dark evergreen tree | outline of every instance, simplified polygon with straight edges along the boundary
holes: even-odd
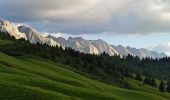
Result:
[[[170,79],[167,83],[167,92],[170,93]]]
[[[128,67],[127,69],[126,67],[125,70],[124,74],[127,78],[128,77],[130,76],[129,71]]]
[[[162,80],[159,85],[159,88],[160,92],[165,92],[165,84],[163,80]]]
[[[143,83],[149,85],[151,85],[151,78],[147,76],[146,76]]]
[[[139,81],[140,81],[144,80],[142,78],[141,73],[139,73],[137,74],[135,79]]]
[[[151,81],[151,86],[156,87],[157,87],[157,84],[155,78],[152,78]]]

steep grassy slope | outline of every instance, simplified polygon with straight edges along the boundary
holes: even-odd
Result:
[[[0,53],[0,100],[6,98],[5,100],[59,100],[70,100],[68,99],[77,100],[83,99],[86,100],[159,100],[170,100],[170,99],[167,98],[170,98],[169,94],[160,94],[158,90],[154,88],[147,86],[141,86],[141,83],[133,80],[127,79],[127,80],[130,84],[134,86],[134,90],[128,90],[105,84],[88,78],[78,74],[64,67],[64,65],[58,64],[56,64],[52,62],[41,59],[36,59],[31,57],[25,58],[27,57],[16,58],[8,56],[2,53]]]

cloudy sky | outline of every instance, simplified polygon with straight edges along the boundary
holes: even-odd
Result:
[[[58,36],[62,36],[67,37],[71,35],[74,36],[81,36],[87,39],[96,39],[100,38],[103,39],[111,44],[118,45],[118,44],[126,46],[131,46],[139,48],[145,47],[151,50],[157,50],[155,51],[165,52],[170,54],[170,0],[1,0],[0,7],[0,18],[3,19],[18,23],[24,23],[29,25],[41,32],[44,32]]]

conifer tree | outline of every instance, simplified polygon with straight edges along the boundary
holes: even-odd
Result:
[[[151,84],[153,87],[157,87],[157,84],[155,78],[152,78],[151,83]]]
[[[127,68],[125,68],[125,76],[127,77],[131,76],[129,74],[129,69]]]
[[[149,77],[145,77],[144,82],[142,83],[149,85],[151,85],[151,78]]]
[[[163,80],[162,80],[159,85],[159,88],[160,92],[165,92],[165,84]]]
[[[170,94],[170,79],[167,83],[167,92],[169,92]]]
[[[141,74],[142,73],[140,73],[136,75],[136,80],[141,81],[143,80]]]

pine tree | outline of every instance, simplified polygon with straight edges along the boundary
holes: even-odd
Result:
[[[157,84],[155,79],[153,78],[152,77],[151,84],[152,86],[157,87]]]
[[[159,88],[160,92],[165,92],[165,84],[163,80],[160,82]]]
[[[144,82],[142,83],[149,85],[151,85],[151,78],[149,77],[145,77]]]
[[[170,94],[170,79],[167,83],[168,87],[167,85],[167,92],[169,92]]]
[[[125,73],[123,74],[127,77],[129,77],[129,69],[127,68],[125,68]]]
[[[141,81],[143,80],[141,74],[142,73],[136,75],[136,80]]]

